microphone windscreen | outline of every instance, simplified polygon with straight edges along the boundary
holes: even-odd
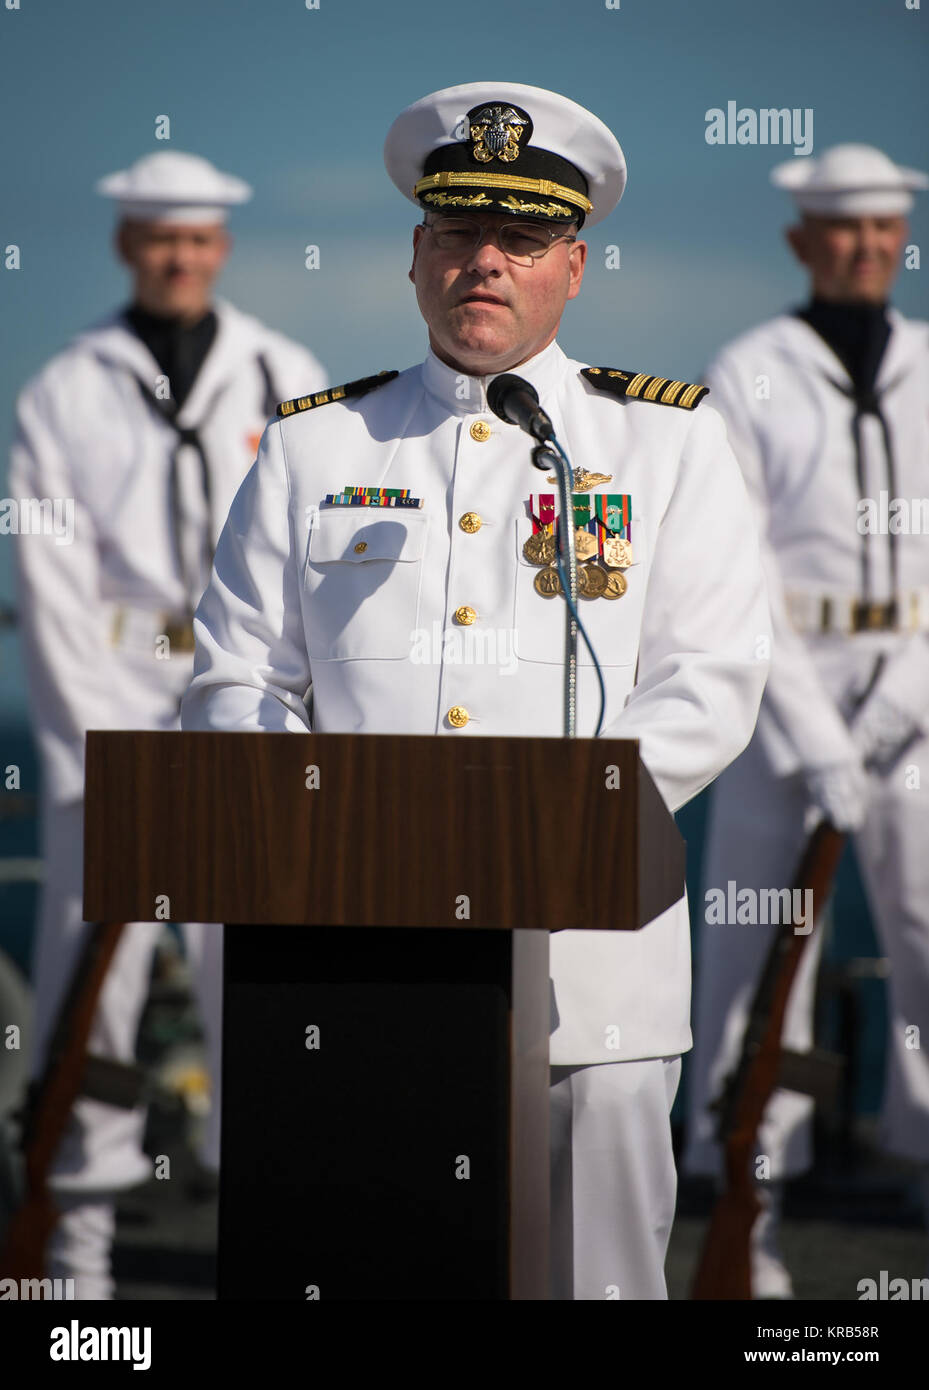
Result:
[[[509,423],[515,423],[507,413],[506,408],[507,399],[511,391],[518,390],[527,394],[538,404],[539,398],[537,392],[530,382],[515,374],[507,373],[498,376],[492,381],[487,391],[487,399],[489,408],[500,418]]]

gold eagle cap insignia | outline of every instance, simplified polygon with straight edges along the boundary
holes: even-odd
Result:
[[[472,142],[472,155],[478,162],[487,163],[497,158],[506,163],[515,161],[519,154],[519,143],[530,122],[511,106],[491,105],[482,108],[469,118],[469,131]]]

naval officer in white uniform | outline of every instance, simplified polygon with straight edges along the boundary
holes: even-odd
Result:
[[[882,950],[890,959],[890,1031],[882,1134],[888,1149],[929,1167],[929,804],[918,782],[929,775],[929,540],[918,503],[929,494],[929,323],[906,320],[887,303],[907,238],[912,192],[929,182],[872,147],[842,144],[815,159],[791,160],[774,170],[772,181],[791,192],[801,216],[787,240],[810,277],[811,302],[749,331],[721,351],[706,376],[759,514],[776,637],[772,667],[754,739],[713,790],[704,872],[706,888],[774,888],[788,885],[812,811],[854,834],[855,849]],[[751,994],[771,935],[765,928],[720,923],[702,925],[686,1167],[694,1172],[719,1171],[713,1116],[706,1107],[735,1061]],[[777,1227],[783,1180],[810,1166],[810,1099],[779,1089],[768,1107],[757,1148],[770,1162],[770,1179],[758,1188],[765,1209],[754,1231],[753,1277],[756,1296],[790,1296],[792,1283],[778,1250]],[[801,1051],[811,1046],[814,983],[821,937],[811,940],[792,994],[785,1031],[786,1044]]]
[[[765,679],[769,618],[749,503],[719,416],[701,403],[703,388],[627,370],[588,369],[566,357],[554,337],[566,302],[580,292],[587,248],[576,233],[610,214],[625,187],[625,160],[616,139],[598,119],[572,101],[532,86],[487,82],[438,91],[403,111],[386,137],[385,160],[391,179],[424,213],[414,232],[411,278],[430,339],[424,363],[283,405],[231,510],[196,622],[196,673],[181,712],[187,730],[308,730],[304,693],[312,680],[315,731],[430,734],[456,738],[561,735],[564,608],[539,550],[553,521],[553,486],[530,462],[530,440],[488,410],[487,388],[494,376],[512,369],[533,384],[577,472],[575,491],[588,546],[582,615],[603,667],[606,689],[605,735],[640,739],[642,756],[670,808],[680,807],[718,774],[749,740]],[[689,931],[684,898],[638,933],[566,931],[551,939],[551,963],[558,1022],[552,1034],[554,1295],[577,1299],[666,1298],[663,1266],[677,1190],[668,1119],[684,1051],[691,1046]],[[583,648],[579,660],[578,733],[593,735],[598,705],[595,674]]]
[[[229,208],[251,196],[248,185],[192,155],[163,150],[100,182],[97,190],[117,202],[116,247],[132,278],[132,303],[81,334],[28,384],[20,395],[8,488],[13,499],[50,498],[72,509],[58,535],[20,534],[17,547],[19,602],[31,708],[42,763],[42,834],[45,869],[34,960],[36,1004],[33,1068],[41,1069],[61,1001],[84,937],[82,903],[84,736],[88,729],[177,728],[179,702],[193,669],[191,617],[208,576],[213,546],[279,394],[323,385],[323,370],[309,351],[211,295],[231,242],[224,225]],[[49,1247],[50,1274],[73,1278],[78,1299],[112,1296],[109,1262],[116,1191],[147,1179],[152,1166],[140,1147],[145,1115],[81,1098],[53,1171],[50,1185],[64,1213]],[[130,1062],[160,923],[129,925],[106,979],[90,1040],[92,1053]],[[197,986],[216,1084],[203,1161],[218,1166],[221,928],[185,924],[185,939]]]

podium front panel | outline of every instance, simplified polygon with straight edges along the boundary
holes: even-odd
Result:
[[[509,1170],[513,1147],[511,1062],[512,938],[508,933],[266,928],[226,927],[219,1289],[220,1298],[289,1300],[502,1299],[512,1297],[510,1183],[519,1195],[535,1178]],[[546,1132],[532,1154],[524,1138],[521,1159],[547,1173]],[[539,1210],[521,1214],[523,1249],[527,1227],[546,1225],[545,1188]],[[529,1230],[529,1240],[545,1251],[546,1231]],[[540,1094],[547,1105],[546,1076]]]

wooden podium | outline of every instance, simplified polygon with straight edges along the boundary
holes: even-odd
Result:
[[[544,1299],[548,1297],[548,1051],[555,1004],[548,978],[548,932],[564,928],[636,930],[678,900],[684,890],[685,846],[632,741],[348,735],[96,732],[87,735],[84,915],[90,921],[172,920],[226,922],[219,1259],[219,1296],[226,1299]]]

